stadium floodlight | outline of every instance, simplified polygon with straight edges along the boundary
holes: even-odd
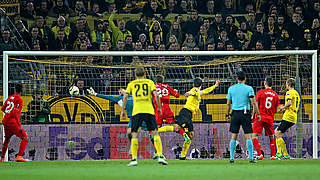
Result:
[[[284,50],[282,51],[4,51],[3,54],[3,100],[7,99],[9,91],[8,89],[9,79],[9,57],[21,57],[26,56],[30,57],[35,56],[44,56],[48,57],[53,56],[55,57],[60,56],[141,56],[146,56],[150,57],[155,56],[197,56],[201,57],[208,56],[249,56],[272,55],[280,55],[284,56],[289,55],[312,55],[312,104],[312,108],[313,146],[313,158],[316,159],[318,158],[318,125],[317,92],[317,87],[318,59],[317,50]],[[4,138],[4,133],[2,130],[3,134],[3,140]],[[6,153],[6,155],[6,161],[8,158]]]

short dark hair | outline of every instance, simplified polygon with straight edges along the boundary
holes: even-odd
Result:
[[[238,71],[237,73],[237,77],[239,81],[244,81],[246,77],[246,74],[242,71]]]
[[[144,67],[137,67],[135,70],[135,75],[138,77],[143,77],[145,75],[145,71]]]
[[[289,84],[289,86],[294,88],[295,86],[295,79],[291,78],[290,78],[285,82]]]
[[[156,78],[156,82],[159,83],[163,83],[164,81],[164,76],[162,75],[157,75]]]
[[[271,77],[267,76],[265,79],[265,81],[267,85],[267,86],[271,87],[273,85],[273,81]]]
[[[200,87],[202,85],[203,81],[200,77],[198,77],[194,79],[194,87]]]
[[[18,93],[22,93],[23,89],[23,85],[20,83],[16,83],[15,86],[15,92]]]

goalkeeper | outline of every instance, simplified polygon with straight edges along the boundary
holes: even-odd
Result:
[[[121,107],[123,106],[123,95],[125,91],[125,89],[119,89],[119,95],[121,96],[113,96],[101,94],[96,93],[92,87],[89,88],[91,89],[87,89],[87,90],[90,95],[105,99],[112,101],[116,103]],[[127,112],[127,117],[130,118],[127,130],[127,134],[130,141],[130,143],[132,138],[131,131],[132,121],[131,116],[132,118],[133,104],[133,100],[131,94],[128,98],[128,101],[125,108]],[[147,131],[147,127],[145,122],[143,122],[142,125],[142,130]],[[152,142],[152,139],[151,140]]]

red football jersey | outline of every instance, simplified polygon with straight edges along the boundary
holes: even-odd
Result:
[[[20,119],[23,102],[22,99],[19,94],[14,94],[9,97],[8,98],[4,103],[1,109],[5,114],[3,121],[3,123],[11,123],[16,122],[18,126],[22,126],[21,125]]]
[[[274,118],[274,114],[276,113],[276,110],[279,105],[279,98],[276,92],[275,93],[272,89],[266,88],[268,89],[263,89],[259,91],[258,92],[256,96],[256,100],[258,103],[259,111],[261,115],[261,120],[265,122],[273,122]]]
[[[161,104],[164,105],[164,104],[169,105],[170,103],[170,95],[172,95],[177,98],[179,97],[179,93],[173,89],[173,88],[166,84],[160,83],[156,83],[155,86],[156,84],[156,89],[158,94],[160,98]],[[156,104],[155,99],[153,99],[154,103],[155,104]]]

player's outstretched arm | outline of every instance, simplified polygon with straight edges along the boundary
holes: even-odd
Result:
[[[201,95],[209,94],[211,92],[216,88],[219,86],[220,82],[220,80],[217,80],[215,84],[215,85],[212,86],[201,91],[200,94]]]
[[[118,96],[118,97],[107,95],[96,93],[92,87],[89,88],[91,89],[87,89],[87,90],[90,95],[98,97],[112,101],[117,103],[117,102],[123,98],[123,96]]]
[[[279,112],[284,112],[287,108],[291,106],[292,102],[292,100],[290,99],[288,99],[286,104],[283,106],[281,106]]]
[[[129,95],[126,93],[124,93],[123,100],[123,104],[121,110],[121,116],[122,120],[124,120],[126,116],[124,110],[125,112],[126,103],[127,105],[128,97]]]

